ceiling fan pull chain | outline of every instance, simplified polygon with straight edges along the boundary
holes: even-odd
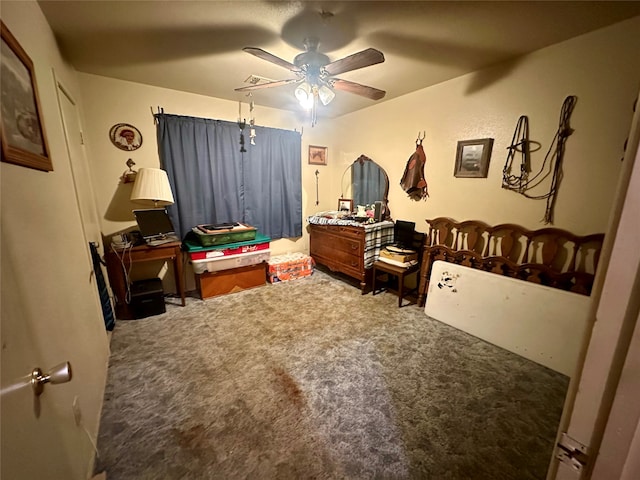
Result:
[[[242,119],[241,116],[242,103],[240,101],[239,104],[239,114],[238,118],[237,123],[240,129],[240,139],[239,143],[241,147],[240,150],[241,154],[246,152],[245,146],[245,141],[243,132],[245,127],[246,127],[246,119]]]
[[[250,126],[250,144],[254,146],[256,145],[255,140],[256,136],[255,123],[255,117],[253,113],[254,107],[254,102],[252,98],[252,94],[250,91],[248,95],[250,99],[249,108],[250,106],[250,117],[251,117],[249,122]]]

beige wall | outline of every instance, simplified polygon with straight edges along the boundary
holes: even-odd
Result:
[[[332,156],[333,177],[338,179],[346,165],[363,153],[383,166],[390,177],[390,208],[394,218],[415,221],[418,229],[425,228],[424,219],[446,216],[460,220],[479,219],[491,224],[506,222],[518,223],[532,229],[543,227],[545,201],[527,199],[513,192],[501,189],[502,169],[519,115],[528,115],[530,125],[530,139],[542,143],[542,149],[531,156],[534,171],[538,170],[556,132],[562,104],[567,95],[576,95],[578,100],[570,123],[575,132],[567,140],[564,161],[564,175],[558,194],[554,225],[581,234],[605,231],[620,170],[624,144],[631,123],[633,103],[640,87],[640,16],[630,20],[538,51],[512,62],[464,76],[372,107],[333,121],[333,142],[339,149]],[[453,176],[457,140],[495,138],[488,179],[460,179]],[[408,158],[415,148],[414,142],[418,132],[426,131],[425,149],[427,160],[425,171],[430,197],[425,201],[410,201],[399,185]],[[324,208],[338,198],[340,191],[334,188],[326,194],[333,199]],[[537,193],[548,192],[548,182]]]
[[[459,219],[481,219],[491,223],[512,222],[540,229],[545,209],[545,200],[532,200],[500,188],[506,155],[519,115],[528,115],[530,124],[530,139],[541,144],[540,149],[532,154],[532,169],[538,171],[556,133],[563,101],[569,94],[579,97],[570,123],[575,132],[567,140],[563,166],[564,174],[557,199],[555,226],[586,234],[604,230],[620,169],[623,147],[631,120],[633,102],[640,86],[640,60],[638,56],[640,16],[631,20],[540,50],[520,59],[477,72],[332,120],[321,119],[315,127],[300,124],[292,113],[256,106],[255,114],[259,125],[299,130],[303,126],[303,215],[336,208],[338,198],[345,189],[342,179],[345,170],[361,153],[371,157],[387,170],[390,180],[390,206],[394,218],[413,220],[422,225],[425,218],[448,216]],[[138,167],[159,165],[151,108],[163,107],[165,112],[234,121],[238,115],[238,103],[229,101],[87,74],[79,74],[85,109],[87,140],[89,144],[99,210],[104,215],[103,230],[109,233],[133,224],[131,210],[136,206],[127,199],[131,185],[122,185],[118,179],[124,171],[127,158],[133,158]],[[457,141],[475,138],[494,138],[488,179],[457,179],[453,175]],[[425,202],[410,201],[400,187],[399,182],[418,133],[426,130],[425,150],[427,157],[426,173],[430,196]],[[122,152],[109,143],[108,129],[117,122],[130,122],[140,129],[144,138],[143,148],[131,153]],[[308,144],[326,145],[329,149],[328,166],[307,165]],[[303,239],[298,242],[274,242],[276,252],[306,250],[309,242]],[[542,194],[548,191],[549,179],[531,193]],[[316,171],[318,170],[319,202],[316,207]],[[248,116],[248,105],[243,104],[243,116]]]
[[[2,439],[1,444],[2,478],[40,478],[48,470],[48,478],[85,479],[89,472],[102,404],[108,357],[107,338],[88,252],[84,239],[58,104],[52,70],[76,98],[80,98],[75,73],[62,59],[52,34],[36,2],[3,2],[1,18],[33,61],[54,171],[47,173],[5,163],[0,163],[1,227],[1,297]],[[35,417],[33,394],[28,383],[31,370],[37,366],[45,370],[63,361],[71,361],[74,379],[68,384],[47,386],[40,400],[40,418]],[[82,425],[76,425],[72,408],[75,399],[81,409]]]
[[[545,200],[530,200],[501,188],[502,169],[519,115],[529,116],[530,139],[542,145],[532,156],[533,170],[538,171],[555,135],[563,101],[569,94],[579,97],[570,123],[576,132],[568,139],[564,161],[564,175],[557,199],[554,225],[581,234],[604,231],[620,169],[620,160],[631,119],[633,102],[638,91],[640,66],[638,55],[640,16],[629,21],[558,44],[513,61],[443,83],[334,120],[321,120],[317,126],[301,125],[293,113],[255,106],[256,123],[269,127],[304,130],[302,146],[303,216],[337,208],[337,200],[347,189],[343,175],[347,167],[362,153],[372,158],[386,169],[390,180],[390,207],[393,218],[416,221],[418,229],[425,229],[424,219],[445,216],[461,219],[480,219],[490,223],[514,222],[533,229],[544,227]],[[86,136],[98,205],[104,235],[135,225],[131,212],[137,205],[128,200],[132,185],[120,182],[127,158],[135,160],[136,168],[159,165],[152,111],[161,106],[165,112],[234,121],[238,116],[238,103],[209,97],[88,74],[78,74],[84,105]],[[487,179],[457,179],[453,174],[457,141],[479,138],[495,139]],[[427,157],[426,173],[430,196],[426,201],[410,201],[398,185],[418,132],[426,131],[425,150]],[[116,149],[107,138],[111,125],[121,122],[131,123],[141,131],[145,142],[139,150],[129,153]],[[301,239],[272,241],[272,254],[309,250],[306,231]],[[328,166],[309,165],[306,157],[309,144],[328,146]],[[167,289],[173,289],[171,278],[160,272],[139,271],[139,277],[158,274],[166,279]],[[541,194],[548,192],[550,178],[532,193]],[[249,115],[247,103],[243,104],[243,118]],[[318,202],[316,206],[316,170],[318,186]],[[193,287],[191,276],[187,275],[189,289]]]
[[[137,164],[134,168],[159,166],[155,126],[151,111],[161,107],[165,113],[217,119],[236,122],[239,112],[239,103],[235,102],[105,77],[80,73],[79,78],[85,110],[86,140],[91,151],[90,160],[94,178],[94,186],[104,234],[109,234],[136,224],[131,211],[141,206],[129,200],[132,184],[122,184],[120,177],[127,168],[125,164],[129,157]],[[108,135],[111,126],[117,123],[130,123],[139,129],[143,137],[142,148],[132,152],[121,151],[111,144]],[[257,124],[270,127],[301,131],[303,126],[288,112],[257,106],[254,111]],[[316,132],[304,127],[303,144],[303,202],[307,211],[310,203],[315,203],[315,183],[314,169],[307,165],[306,153],[307,145],[319,140]],[[273,254],[307,250],[308,243],[304,238],[297,241],[283,240],[272,242]],[[249,103],[242,103],[242,118],[249,118]]]

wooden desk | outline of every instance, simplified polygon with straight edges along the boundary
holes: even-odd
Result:
[[[131,264],[150,261],[166,260],[172,260],[176,287],[181,299],[181,304],[185,307],[185,294],[183,280],[181,242],[173,242],[153,247],[143,245],[125,249],[117,248],[112,245],[106,246],[105,257],[109,280],[116,302],[115,309],[116,319],[133,319],[134,317],[129,306],[126,302],[127,281],[120,258],[124,260],[125,268],[131,261]]]

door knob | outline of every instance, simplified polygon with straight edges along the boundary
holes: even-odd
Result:
[[[31,378],[31,384],[35,395],[38,396],[43,392],[45,383],[49,383],[56,384],[69,382],[72,378],[72,373],[71,364],[68,362],[64,362],[51,368],[49,373],[44,374],[40,368],[36,368],[32,371]]]

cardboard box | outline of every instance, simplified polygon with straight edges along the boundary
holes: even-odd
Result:
[[[275,283],[288,281],[312,275],[315,264],[313,258],[308,255],[301,253],[294,253],[282,255],[272,257],[268,263],[268,271],[267,275],[270,283]]]

